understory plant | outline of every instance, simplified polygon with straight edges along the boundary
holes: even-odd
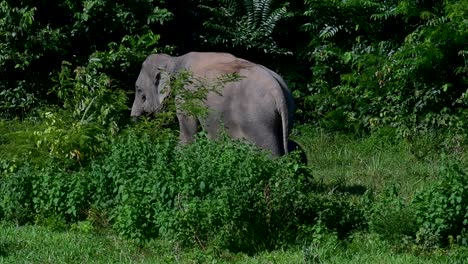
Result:
[[[446,161],[444,166],[440,168],[440,178],[432,185],[424,189],[416,195],[414,202],[416,209],[416,218],[419,229],[416,235],[417,242],[428,247],[436,247],[457,244],[464,245],[468,245],[468,176],[465,170],[458,163],[451,161]]]
[[[218,140],[211,140],[203,133],[197,136],[195,142],[189,145],[178,145],[172,130],[162,129],[156,134],[148,134],[132,128],[110,142],[112,147],[89,166],[79,169],[66,165],[63,160],[51,157],[45,167],[30,165],[0,177],[1,200],[0,205],[0,218],[21,223],[35,221],[40,224],[67,225],[85,220],[98,226],[102,223],[109,223],[121,235],[137,243],[141,243],[156,237],[165,237],[184,246],[194,246],[204,249],[214,246],[237,252],[255,252],[265,249],[271,249],[305,240],[313,231],[313,227],[318,220],[341,237],[364,226],[363,212],[359,204],[348,199],[349,194],[338,192],[336,186],[327,186],[315,181],[309,169],[297,161],[296,155],[280,158],[275,158],[252,145],[221,136]]]

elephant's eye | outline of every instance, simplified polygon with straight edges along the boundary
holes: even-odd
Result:
[[[147,96],[143,95],[141,97],[143,101],[146,101],[146,97]]]

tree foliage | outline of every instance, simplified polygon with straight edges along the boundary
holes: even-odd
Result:
[[[278,5],[272,0],[251,0],[237,1],[225,0],[223,1],[200,1],[198,8],[205,12],[206,19],[203,22],[203,26],[207,33],[203,32],[199,36],[206,46],[211,48],[220,46],[246,52],[251,49],[272,55],[277,54],[290,54],[292,52],[279,47],[273,38],[275,29],[280,21],[286,19],[290,15],[287,9],[288,2]]]
[[[376,127],[389,126],[398,128],[403,135],[409,135],[418,131],[446,128],[466,129],[465,114],[465,94],[468,81],[466,70],[467,16],[467,1],[447,1],[443,2],[423,1],[307,1],[309,10],[305,12],[305,16],[315,17],[321,14],[329,14],[322,20],[318,19],[304,25],[306,30],[311,33],[310,49],[308,53],[312,64],[313,78],[306,91],[299,93],[304,103],[313,106],[305,115],[335,129],[345,129],[353,131],[368,131]]]
[[[212,1],[182,1],[182,5],[160,0],[146,0],[133,3],[101,0],[66,1],[62,3],[51,3],[27,1],[18,2],[3,0],[0,4],[0,68],[0,107],[3,117],[25,116],[39,102],[66,104],[63,90],[71,91],[76,83],[67,86],[61,78],[65,71],[82,71],[91,67],[86,65],[100,65],[89,78],[108,78],[110,92],[116,89],[131,89],[143,58],[150,53],[164,51],[174,54],[195,50],[227,51],[278,70],[289,82],[298,103],[298,118],[304,122],[312,122],[328,128],[362,133],[384,126],[397,127],[403,136],[424,130],[454,128],[463,132],[466,128],[466,88],[468,81],[467,1],[402,1],[358,0],[344,1],[330,0],[282,1],[278,0]]]
[[[61,69],[62,61],[69,61],[76,66],[86,62],[89,56],[97,50],[103,51],[108,49],[109,43],[119,43],[123,40],[131,38],[137,39],[152,32],[171,18],[171,13],[166,9],[162,7],[162,1],[147,0],[133,3],[120,1],[92,0],[55,2],[39,1],[13,1],[1,0],[0,5],[0,108],[3,112],[2,116],[10,117],[19,115],[23,112],[30,110],[38,100],[52,102],[48,93],[53,84],[52,80]],[[141,49],[141,45],[134,49],[140,52],[150,52],[153,47],[149,49]],[[132,62],[131,57],[124,59],[126,64]]]

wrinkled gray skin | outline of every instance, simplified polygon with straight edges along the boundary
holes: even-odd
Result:
[[[177,114],[180,130],[180,142],[185,143],[192,142],[200,124],[211,139],[215,138],[222,125],[230,136],[234,138],[245,139],[264,149],[270,150],[276,157],[288,152],[288,136],[293,120],[294,102],[291,94],[283,79],[276,73],[265,67],[236,57],[227,53],[197,52],[191,52],[178,57],[172,57],[165,54],[153,54],[147,57],[143,64],[136,83],[136,92],[134,102],[132,107],[131,116],[137,117],[143,114],[158,112],[170,90],[166,85],[170,75],[182,71],[187,70],[191,72],[195,78],[200,77],[204,80],[212,80],[224,74],[238,73],[240,77],[238,81],[226,83],[219,92],[208,92],[205,103],[209,113],[203,118],[187,115],[177,108]],[[189,89],[196,89],[196,87],[185,87]]]

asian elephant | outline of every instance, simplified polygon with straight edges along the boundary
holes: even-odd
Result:
[[[290,91],[284,81],[278,74],[263,66],[234,56],[227,53],[203,52],[191,52],[181,56],[175,57],[164,54],[150,54],[143,63],[135,85],[135,97],[130,116],[136,117],[145,114],[157,112],[161,109],[165,99],[170,93],[171,88],[168,81],[172,75],[182,71],[190,71],[193,77],[208,81],[228,74],[236,74],[239,78],[231,82],[223,83],[221,90],[207,92],[204,104],[208,111],[203,117],[194,116],[186,113],[177,107],[178,100],[176,96],[176,110],[180,131],[180,142],[185,143],[192,142],[200,125],[207,133],[208,137],[215,138],[222,126],[228,135],[234,138],[244,139],[264,149],[270,150],[276,157],[288,153],[288,135],[293,122],[294,102]],[[188,84],[186,89],[197,89],[196,86]]]

